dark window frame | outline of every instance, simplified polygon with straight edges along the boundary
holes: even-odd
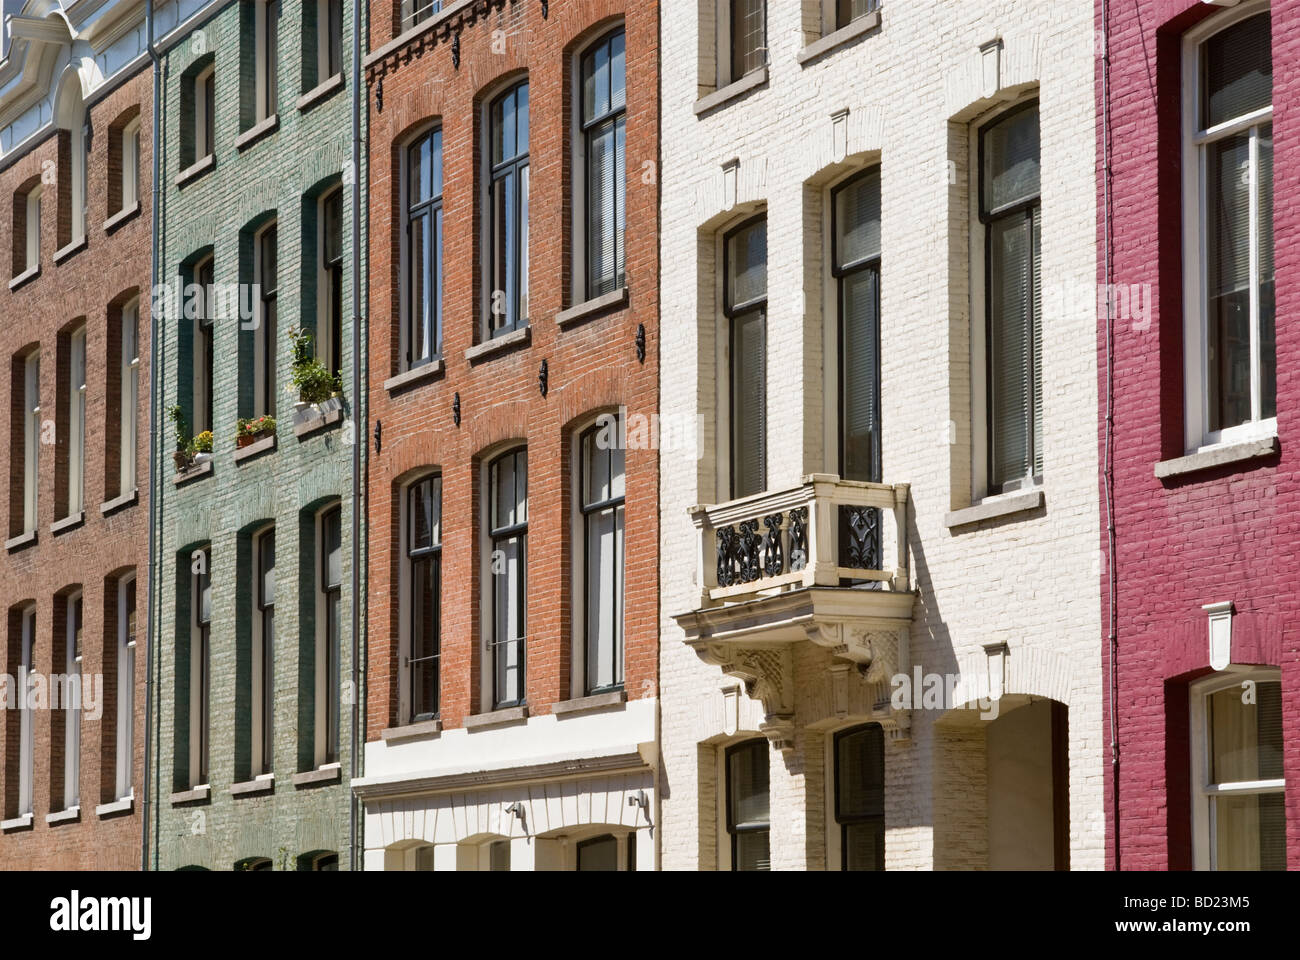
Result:
[[[277,409],[276,398],[277,379],[276,332],[278,321],[278,221],[273,220],[256,234],[255,253],[260,265],[258,276],[260,311],[258,329],[255,334],[260,340],[263,358],[262,382],[263,398],[263,409],[260,413],[254,410],[255,416],[275,417]],[[271,282],[267,284],[268,274]]]
[[[407,670],[408,714],[412,723],[436,719],[440,716],[441,650],[441,510],[442,474],[436,472],[425,475],[407,486],[407,529],[404,537],[407,561],[410,573],[410,584],[408,588],[409,626],[411,648],[407,657]],[[430,563],[433,583],[434,622],[433,653],[415,658],[416,625],[419,614],[415,604],[415,581],[417,565]],[[429,483],[431,501],[436,490],[437,500],[434,514],[437,518],[437,538],[430,530],[430,545],[416,547],[415,505],[420,489]],[[417,670],[425,669],[416,665],[430,662],[433,673],[433,702],[431,710],[416,711]]]
[[[836,732],[832,741],[834,780],[834,818],[840,832],[840,871],[849,871],[848,858],[848,834],[851,827],[861,825],[879,825],[880,840],[875,870],[883,871],[885,867],[885,815],[883,799],[884,781],[884,731],[880,723],[864,723]],[[879,755],[881,763],[880,771],[882,786],[882,808],[879,815],[854,815],[844,814],[841,809],[841,780],[840,747],[843,740],[869,732],[879,740],[880,748]]]
[[[527,661],[526,656],[527,616],[528,472],[528,447],[520,444],[495,456],[489,464],[487,510],[489,549],[489,571],[492,556],[496,554],[501,546],[517,538],[519,545],[519,579],[515,586],[522,636],[500,640],[502,627],[497,619],[497,586],[493,577],[505,575],[489,574],[492,632],[490,637],[493,709],[503,709],[525,704],[527,699]],[[519,457],[522,461],[524,519],[504,526],[495,526],[495,507],[497,500],[497,471],[507,459],[513,459],[515,503],[519,502],[517,494],[521,468]],[[517,643],[517,696],[505,699],[499,686],[498,658],[501,646],[508,643]]]
[[[613,149],[614,223],[611,227],[613,246],[614,275],[608,284],[597,284],[592,232],[592,205],[595,184],[593,150],[596,141],[608,135],[618,144],[620,124],[625,132],[627,111],[626,90],[626,30],[622,23],[596,40],[585,49],[579,60],[579,80],[580,94],[579,131],[582,139],[584,163],[583,217],[585,242],[584,259],[584,277],[585,299],[592,299],[614,291],[626,285],[625,217],[626,211],[626,140],[622,149]],[[588,119],[586,84],[589,64],[594,64],[594,57],[603,48],[608,48],[610,68],[610,95],[608,109]],[[612,63],[614,41],[620,37],[624,40],[624,93],[621,107],[614,107],[614,83]],[[624,229],[620,230],[617,226],[620,216],[624,218]]]
[[[255,604],[258,616],[260,647],[261,702],[258,706],[261,724],[261,770],[255,773],[264,774],[274,772],[274,658],[275,636],[275,597],[267,598],[265,587],[268,572],[272,578],[276,578],[276,528],[271,524],[258,533],[256,540],[256,577]]]
[[[732,267],[731,244],[733,239],[759,222],[766,224],[767,216],[765,210],[746,219],[729,230],[723,235],[722,256],[724,266],[723,285],[723,311],[728,324],[728,394],[729,398],[728,417],[729,483],[730,499],[738,498],[736,471],[738,446],[736,404],[737,388],[737,345],[739,322],[757,311],[762,324],[764,340],[763,367],[759,379],[762,389],[764,430],[762,434],[761,479],[757,492],[765,491],[767,483],[767,444],[766,440],[767,412],[767,267],[768,263],[766,230],[764,236],[764,295],[760,298],[753,298],[738,304],[731,303]]]
[[[441,358],[443,349],[444,292],[443,288],[444,230],[444,201],[445,173],[442,169],[443,131],[441,123],[437,123],[412,139],[405,147],[402,189],[406,192],[403,231],[406,244],[406,284],[404,369],[412,370]],[[427,140],[430,148],[430,197],[417,201],[411,195],[411,176],[414,155]],[[425,216],[429,218],[432,242],[424,251],[424,256],[418,265],[414,258],[414,228]],[[428,326],[428,352],[415,356],[417,322],[421,328]],[[416,269],[421,270],[423,295],[418,317],[414,297]],[[433,170],[440,170],[437,183],[433,183]]]
[[[734,755],[747,751],[761,752],[764,761],[770,765],[770,746],[766,737],[753,737],[732,745],[724,751],[723,770],[725,781],[725,817],[726,829],[729,836],[731,856],[731,872],[739,872],[737,848],[739,835],[746,833],[766,833],[769,838],[769,852],[771,823],[770,816],[766,823],[735,823],[734,818],[734,786],[731,768],[731,759]],[[768,790],[770,806],[770,773]]]
[[[528,120],[525,125],[531,140],[531,99],[529,93],[529,77],[515,82],[489,102],[487,113],[485,155],[487,159],[487,186],[484,209],[487,220],[487,254],[484,258],[487,282],[486,339],[490,340],[528,327],[530,318],[521,315],[527,301],[527,272],[523,264],[527,257],[527,242],[522,235],[528,230],[528,215],[523,211],[524,181],[529,180],[528,196],[532,197],[529,170],[530,155],[528,144],[520,151],[518,140],[519,94],[523,91]],[[512,189],[504,210],[513,211],[513,249],[504,252],[505,264],[498,263],[495,193],[498,183],[511,184]],[[498,161],[494,159],[493,146],[498,136],[495,116],[498,106],[515,97],[515,153]],[[497,289],[501,291],[506,302],[499,327],[494,309]],[[502,287],[496,285],[497,276],[504,271],[508,274]],[[511,215],[505,214],[508,223]]]
[[[342,332],[343,310],[343,189],[340,185],[324,193],[321,202],[321,269],[326,279],[327,313],[328,328],[324,332],[329,360],[329,372],[336,377],[341,375],[343,345]],[[333,242],[331,235],[337,228],[337,243]],[[332,213],[331,208],[337,206],[337,213]]]
[[[326,710],[325,749],[325,763],[338,762],[340,752],[340,672],[342,625],[341,595],[342,591],[342,515],[341,502],[322,510],[320,517],[319,582],[325,605],[325,668],[327,705]],[[332,582],[329,572],[329,555],[331,551],[331,538],[329,533],[331,524],[336,524],[340,556],[340,579]]]
[[[592,626],[590,622],[591,598],[590,525],[593,517],[611,509],[623,513],[623,550],[617,554],[614,562],[623,572],[620,585],[624,591],[624,614],[625,618],[626,500],[626,465],[624,461],[624,495],[589,502],[587,486],[590,470],[588,464],[588,439],[600,435],[603,425],[599,422],[581,432],[579,439],[579,510],[582,521],[583,591],[584,692],[587,696],[624,689],[625,679],[625,624],[622,618],[618,623],[615,676],[617,681],[609,685],[595,686],[592,680]],[[613,470],[613,458],[610,454],[611,489]],[[599,452],[593,445],[593,454]]]
[[[198,552],[203,554],[203,573],[191,573],[193,616],[194,625],[199,635],[200,681],[198,695],[200,699],[199,764],[199,776],[194,778],[198,784],[210,783],[211,700],[210,695],[211,671],[211,547],[206,547]],[[203,599],[205,592],[208,596],[208,608],[205,619]],[[191,702],[194,694],[191,690]]]
[[[736,83],[751,73],[768,65],[768,45],[769,21],[766,0],[758,0],[758,4],[761,9],[762,23],[761,43],[751,51],[742,49],[739,43],[739,36],[737,28],[737,14],[739,6],[751,0],[729,0],[728,15],[729,36],[727,40],[728,60],[728,83]],[[760,61],[747,69],[742,69],[743,57],[752,52]]]

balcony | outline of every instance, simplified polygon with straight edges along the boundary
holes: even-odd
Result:
[[[889,485],[842,480],[834,474],[806,475],[798,487],[750,496],[723,504],[690,508],[697,531],[697,580],[701,589],[695,609],[673,616],[700,658],[745,682],[747,694],[762,701],[767,717],[762,730],[779,750],[792,750],[795,700],[794,644],[811,643],[831,652],[832,694],[839,701],[838,684],[847,683],[847,667],[855,666],[871,688],[874,716],[895,739],[907,739],[911,717],[890,707],[891,678],[908,664],[907,645],[914,598],[908,565],[908,484]],[[895,558],[887,568],[884,556]]]

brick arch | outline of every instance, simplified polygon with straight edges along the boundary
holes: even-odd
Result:
[[[566,379],[562,384],[551,390],[549,398],[555,405],[555,414],[565,434],[569,433],[579,421],[603,409],[617,410],[620,405],[626,402],[627,393],[625,373],[623,367],[604,366],[584,372],[576,379]]]

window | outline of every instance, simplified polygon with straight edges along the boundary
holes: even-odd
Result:
[[[1273,214],[1272,70],[1270,16],[1267,11],[1213,20],[1209,37],[1200,30],[1189,37],[1184,57],[1186,129],[1185,154],[1186,186],[1184,262],[1187,266],[1187,440],[1189,448],[1275,432],[1277,416]]]
[[[39,484],[38,467],[40,449],[41,417],[40,398],[40,350],[35,350],[24,359],[24,412],[23,533],[35,532],[37,526],[38,488]]]
[[[880,0],[835,0],[836,29],[842,28],[874,11],[878,10],[880,6]]]
[[[979,216],[984,227],[987,407],[987,483],[990,494],[1028,487],[1040,481],[1043,473],[1043,435],[1040,176],[1038,103],[1030,102],[1012,110],[981,129],[979,136],[980,161]]]
[[[135,300],[122,307],[120,322],[121,365],[119,384],[120,393],[119,476],[119,495],[127,495],[137,487],[138,404],[139,394],[139,301]]]
[[[766,0],[729,0],[730,28],[730,82],[738,81],[751,72],[765,66],[767,61],[766,34]]]
[[[576,869],[580,872],[590,871],[595,872],[613,872],[619,870],[618,839],[608,834],[578,842],[576,850]],[[628,843],[635,844],[635,838],[631,837]]]
[[[426,20],[441,11],[445,0],[402,0],[401,12],[401,30],[405,31]]]
[[[880,171],[876,168],[857,175],[832,193],[833,241],[832,265],[837,297],[839,359],[839,473],[844,479],[877,482],[881,481],[880,366],[880,323],[879,319],[881,254],[880,209]]]
[[[586,183],[580,191],[585,198],[586,298],[591,299],[621,288],[625,283],[625,175],[626,74],[625,33],[620,29],[597,42],[581,59],[582,100],[581,130]]]
[[[262,857],[251,857],[237,862],[234,866],[235,870],[240,872],[259,871],[273,871],[273,862],[270,858]]]
[[[66,516],[70,517],[82,513],[84,508],[85,421],[86,407],[86,328],[82,326],[70,334],[69,346],[68,428],[67,469]]]
[[[204,160],[214,154],[215,115],[215,65],[210,65],[196,76],[194,94],[194,151],[193,162]]]
[[[321,224],[319,300],[317,343],[322,362],[333,377],[339,377],[341,370],[342,353],[343,289],[343,260],[342,227],[343,192],[341,187],[325,195],[321,202],[319,220]]]
[[[32,605],[21,611],[21,664],[19,680],[19,689],[21,693],[19,783],[19,796],[17,814],[22,816],[33,813],[34,779],[35,714],[29,704],[33,681],[33,672],[35,664],[36,608]]]
[[[1225,870],[1285,870],[1287,862],[1281,683],[1277,670],[1257,670],[1216,675],[1192,689],[1192,724],[1195,845],[1195,864],[1198,869]]]
[[[766,221],[762,215],[741,225],[725,237],[726,278],[724,286],[724,310],[729,324],[729,342],[731,493],[732,499],[764,491],[766,485]]]
[[[525,695],[526,569],[527,543],[527,452],[521,447],[502,455],[491,463],[489,473],[490,518],[489,523],[490,556],[489,561],[491,576],[493,701],[495,709],[523,704]]]
[[[316,0],[316,39],[317,83],[322,83],[342,73],[343,0]]]
[[[495,872],[511,870],[511,844],[509,840],[500,840],[489,843],[489,870]]]
[[[622,687],[623,681],[624,541],[625,455],[621,446],[606,443],[608,432],[602,424],[585,431],[580,438],[581,455],[582,581],[584,585],[584,602],[586,689],[588,695]]]
[[[274,416],[276,401],[276,347],[278,275],[277,256],[277,225],[273,222],[258,234],[255,241],[255,271],[254,282],[259,290],[257,327],[254,333],[253,366],[254,370],[253,417]]]
[[[139,195],[138,187],[141,121],[138,116],[124,127],[121,133],[120,155],[121,159],[120,210],[129,210],[138,203]]]
[[[189,786],[193,787],[209,783],[210,698],[210,655],[211,607],[210,550],[200,550],[191,557],[191,579],[193,620],[191,633],[190,696],[190,747]]]
[[[770,833],[769,770],[769,747],[766,739],[754,739],[730,748],[725,752],[726,780],[727,831],[730,837],[732,871],[770,871],[769,837]]]
[[[410,575],[408,684],[409,714],[413,722],[438,717],[440,685],[441,510],[442,476],[434,475],[417,482],[408,489],[407,513],[408,521],[407,555]]]
[[[137,612],[136,607],[136,577],[132,574],[124,577],[118,582],[117,623],[117,665],[115,789],[115,799],[123,799],[133,795],[134,711]]]
[[[78,591],[66,597],[65,677],[64,726],[64,754],[63,809],[68,810],[79,805],[79,756],[80,748],[83,616],[82,593]]]
[[[39,265],[41,231],[40,226],[42,189],[38,179],[31,187],[15,192],[13,199],[13,226],[12,277],[17,278],[36,271]]]
[[[255,538],[256,577],[254,587],[254,640],[253,661],[256,665],[253,674],[254,678],[253,699],[254,704],[253,771],[255,775],[265,775],[273,772],[274,736],[274,663],[275,635],[275,529],[270,527]]]
[[[489,212],[488,235],[489,318],[488,336],[495,337],[526,326],[528,317],[529,89],[526,81],[515,86],[493,101],[489,109],[490,141],[490,164],[487,208]]]
[[[405,345],[405,365],[408,370],[429,362],[441,353],[443,298],[443,176],[441,128],[435,128],[418,137],[407,150],[407,220],[405,228],[407,263]]]
[[[281,13],[281,0],[253,0],[255,21],[254,29],[255,58],[253,123],[257,124],[276,115],[278,99],[278,26]]]
[[[340,713],[340,664],[342,629],[341,617],[342,553],[341,506],[335,505],[320,514],[319,547],[320,592],[324,609],[323,630],[318,632],[317,678],[318,729],[324,732],[317,737],[316,761],[318,766],[339,761]]]
[[[878,724],[866,724],[836,734],[833,740],[835,781],[835,819],[839,829],[840,859],[841,869],[847,871],[884,870],[885,823],[884,818],[884,740],[882,727]]]
[[[318,872],[337,872],[339,862],[337,853],[331,852],[326,852],[315,857],[311,862],[311,870]]]
[[[214,290],[214,257],[208,254],[195,265],[192,275],[195,288],[192,335],[193,339],[192,370],[192,430],[195,435],[213,429],[213,360],[215,313]]]
[[[89,120],[82,97],[81,82],[76,73],[67,73],[58,95],[55,112],[56,122],[60,130],[58,138],[58,203],[60,215],[57,230],[57,240],[61,249],[82,242],[86,238],[87,188],[87,159],[89,139],[88,132]]]

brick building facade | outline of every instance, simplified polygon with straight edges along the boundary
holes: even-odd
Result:
[[[1107,453],[1107,381],[1113,385],[1114,627],[1118,650],[1102,649],[1118,745],[1118,768],[1106,763],[1107,865],[1124,869],[1291,868],[1300,867],[1300,662],[1296,654],[1296,455],[1287,432],[1294,423],[1296,380],[1286,372],[1298,346],[1295,325],[1275,324],[1300,292],[1287,278],[1298,253],[1291,234],[1298,172],[1292,94],[1300,94],[1300,77],[1284,67],[1296,53],[1299,6],[1292,2],[1211,5],[1183,0],[1161,0],[1136,6],[1102,2],[1096,9],[1098,30],[1108,33],[1109,72],[1098,73],[1098,236],[1103,252],[1097,277],[1121,293],[1112,312],[1113,373],[1107,369],[1108,326],[1104,312],[1098,332],[1101,450]],[[1109,567],[1102,567],[1103,615],[1111,614]],[[1132,309],[1137,295],[1145,295],[1147,310]],[[1111,558],[1105,525],[1101,544]]]
[[[369,86],[371,274],[369,368],[373,452],[369,473],[370,638],[365,775],[354,787],[365,802],[368,869],[654,868],[656,811],[658,471],[648,424],[656,409],[658,323],[658,3],[486,0],[408,5],[382,0],[371,6]],[[619,438],[619,409],[625,410],[626,443]]]
[[[8,38],[0,68],[0,259],[7,283],[0,290],[0,394],[9,401],[8,429],[0,430],[0,457],[8,464],[7,529],[0,570],[6,705],[0,726],[4,812],[0,836],[0,869],[139,869],[141,858],[145,717],[144,613],[147,595],[151,185],[151,77],[143,37],[144,3],[119,2],[100,5],[68,4],[66,17],[44,16],[42,4],[5,5]],[[69,686],[54,678],[78,676],[84,684],[79,713]],[[28,673],[27,710],[19,709]]]

